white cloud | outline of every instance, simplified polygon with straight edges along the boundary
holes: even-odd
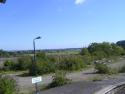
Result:
[[[77,5],[82,4],[87,0],[75,0],[75,4]]]

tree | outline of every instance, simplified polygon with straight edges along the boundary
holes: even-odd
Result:
[[[0,0],[0,3],[5,3],[7,1],[5,0]]]
[[[125,50],[125,40],[121,40],[123,41],[118,41],[116,44],[124,48]]]
[[[113,54],[116,55],[120,55],[124,54],[124,49],[120,46],[119,46],[116,44],[112,43],[111,46],[112,44]]]
[[[124,55],[125,54],[124,49],[120,46],[114,43],[104,42],[102,43],[92,43],[90,46],[89,44],[88,51],[93,57],[94,55],[94,59],[99,59],[106,58],[111,56],[115,56]],[[85,55],[83,54],[87,53],[87,51],[85,48],[82,50],[82,54]]]

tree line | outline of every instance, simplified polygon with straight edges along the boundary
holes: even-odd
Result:
[[[87,47],[82,48],[81,52],[80,53],[81,55],[86,56],[90,56],[97,60],[100,59],[104,58],[108,58],[112,56],[117,56],[124,55],[125,53],[125,51],[123,47],[116,44],[114,43],[105,42],[101,43],[93,43],[91,44]]]

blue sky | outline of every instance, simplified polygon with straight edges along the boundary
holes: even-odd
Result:
[[[35,0],[34,2],[31,0],[7,0],[6,4],[0,4],[0,49],[9,50],[15,50],[32,49],[32,40],[37,36],[42,36],[42,39],[36,41],[37,49],[46,49],[69,48],[73,48],[82,47],[87,45],[93,42],[101,42],[106,41],[111,42],[115,42],[119,40],[124,40],[125,38],[125,0]]]

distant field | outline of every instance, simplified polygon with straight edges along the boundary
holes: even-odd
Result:
[[[75,55],[80,53],[81,49],[82,48],[69,48],[67,49],[56,49],[42,50],[38,50],[35,52],[45,52],[47,56],[48,55],[57,55],[55,56],[62,55]],[[29,51],[28,53],[24,52],[24,53],[29,55],[32,56],[33,56],[33,52]]]
[[[56,49],[44,50],[42,51],[46,52],[47,55],[66,55],[75,54],[79,54],[81,50],[81,48],[69,48],[67,49]]]
[[[67,55],[74,54],[72,55],[76,54],[79,54],[80,52],[80,50],[57,50],[59,51],[54,51],[46,52],[47,55]]]

